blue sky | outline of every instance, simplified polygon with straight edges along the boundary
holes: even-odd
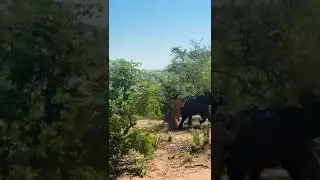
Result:
[[[210,45],[211,29],[211,0],[109,0],[109,55],[111,59],[125,58],[126,59],[141,62],[144,69],[152,70],[165,68],[170,62],[170,48],[177,46],[189,48],[191,40],[201,41],[207,45]]]

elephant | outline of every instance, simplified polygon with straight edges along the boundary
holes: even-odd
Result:
[[[200,121],[200,124],[204,123],[207,120],[205,119],[209,119],[211,122],[211,109],[214,113],[217,107],[217,103],[213,104],[210,96],[206,95],[201,95],[203,96],[193,96],[187,99],[183,106],[181,108],[181,114],[182,120],[180,121],[179,128],[181,129],[183,126],[184,121],[188,118],[188,124],[190,128],[192,124],[192,116],[195,115],[200,115],[202,119],[202,121]]]
[[[252,180],[258,180],[263,169],[274,167],[281,165],[288,172],[292,179],[297,180],[302,180],[308,177],[312,180],[320,179],[320,168],[312,150],[311,143],[313,139],[320,136],[320,124],[319,117],[320,103],[306,103],[306,101],[300,106],[289,106],[279,109],[268,109],[260,110],[250,115],[250,120],[238,130],[237,134],[229,149],[230,155],[226,161],[228,174],[230,180],[243,180],[247,175]]]

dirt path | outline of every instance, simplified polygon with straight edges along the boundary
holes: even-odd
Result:
[[[147,176],[143,178],[135,177],[127,177],[123,176],[118,178],[120,180],[126,180],[130,179],[135,180],[141,179],[148,180],[193,180],[197,179],[202,180],[207,180],[211,179],[211,149],[207,149],[201,154],[197,157],[195,157],[190,160],[186,154],[185,146],[187,141],[192,138],[191,133],[187,131],[178,131],[169,133],[165,132],[161,132],[159,136],[163,136],[163,141],[161,141],[153,159],[148,162]],[[162,121],[146,120],[140,120],[137,126],[146,128],[153,127],[157,125],[162,124]],[[168,141],[170,135],[172,138],[171,142]]]

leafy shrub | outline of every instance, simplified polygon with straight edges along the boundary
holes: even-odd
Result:
[[[137,176],[144,177],[146,175],[147,169],[147,158],[142,154],[136,151],[130,151],[129,156],[130,156],[134,158],[134,166],[132,170],[134,174],[139,175]]]
[[[109,134],[110,132],[109,141],[109,152],[111,156],[110,157],[110,167],[115,167],[121,157],[129,152],[130,148],[130,139],[127,137],[130,130],[135,124],[136,126],[136,119],[134,115],[132,115],[134,110],[131,100],[123,101],[122,102],[118,99],[114,100],[110,100],[110,112],[111,116],[109,120]]]
[[[153,119],[157,119],[161,117],[162,115],[161,109],[162,105],[160,96],[159,91],[158,93],[160,87],[154,82],[150,81],[146,81],[136,85],[137,89],[137,91],[134,95],[136,111],[136,113],[143,117],[145,117]]]
[[[209,133],[207,128],[203,128],[201,129],[197,129],[192,131],[192,140],[188,141],[187,146],[187,150],[192,154],[196,154],[200,153],[208,146],[209,142]]]
[[[145,132],[141,129],[135,129],[128,137],[132,149],[133,149],[142,154],[146,157],[152,157],[155,151],[157,139],[157,136],[153,133]]]
[[[160,110],[161,106],[157,92],[158,87],[153,81],[142,76],[143,72],[142,70],[138,69],[139,63],[130,62],[121,59],[110,62],[110,84],[109,88],[110,92],[109,109],[110,116],[109,123],[109,130],[110,134],[109,139],[109,153],[111,154],[110,161],[110,167],[116,167],[122,157],[127,154],[133,149],[142,154],[147,158],[151,157],[155,150],[156,136],[151,133],[144,132],[141,130],[132,128],[137,124],[138,117],[149,117],[156,118],[160,116]]]
[[[194,157],[194,155],[189,152],[186,152],[183,154],[184,162],[190,162]]]

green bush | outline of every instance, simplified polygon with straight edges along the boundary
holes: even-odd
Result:
[[[117,163],[118,163],[122,156],[128,153],[131,147],[130,146],[130,139],[127,137],[131,128],[135,125],[136,125],[137,120],[133,114],[132,116],[134,109],[131,100],[123,101],[121,103],[121,101],[117,99],[115,100],[110,100],[110,112],[111,116],[109,120],[109,134],[110,132],[109,141],[109,152],[111,156],[110,157],[110,167],[115,167]]]
[[[129,156],[131,156],[134,160],[133,165],[134,163],[134,165],[131,171],[136,175],[138,175],[140,177],[144,177],[146,175],[147,171],[147,158],[142,154],[134,150],[132,150],[129,152]]]
[[[137,89],[137,91],[134,95],[136,111],[137,114],[143,117],[145,117],[153,119],[157,119],[161,117],[162,115],[161,109],[162,105],[161,101],[160,94],[158,93],[160,86],[155,83],[151,81],[146,81],[136,85]]]
[[[117,166],[123,156],[129,153],[129,151],[133,149],[147,157],[151,157],[155,150],[155,145],[156,139],[154,134],[143,132],[143,130],[139,130],[133,129],[136,124],[138,118],[146,117],[156,118],[161,116],[160,110],[161,106],[157,92],[158,86],[150,79],[144,79],[149,76],[143,76],[144,72],[138,68],[139,64],[121,59],[110,62],[110,84],[109,88],[110,92],[109,109],[110,116],[109,121],[109,130],[110,134],[109,141],[110,165],[113,173],[116,169],[112,168]]]
[[[202,128],[204,129],[197,129],[192,131],[192,140],[188,141],[187,144],[187,151],[191,153],[189,154],[197,154],[202,152],[209,144],[209,133],[207,128]]]
[[[155,151],[157,141],[157,137],[156,134],[147,132],[145,132],[141,129],[135,129],[128,137],[130,144],[131,149],[133,149],[142,154],[147,158],[152,157]]]

